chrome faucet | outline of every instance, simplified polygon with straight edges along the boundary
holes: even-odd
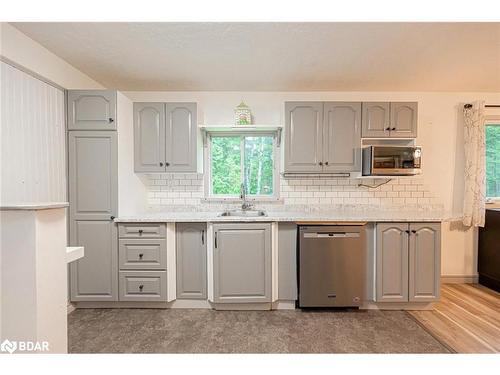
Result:
[[[246,197],[247,191],[245,183],[242,183],[240,189],[240,197],[242,200],[242,211],[249,210],[254,206],[251,203],[247,202]]]

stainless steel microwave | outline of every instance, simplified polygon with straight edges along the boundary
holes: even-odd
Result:
[[[364,176],[377,175],[389,176],[408,175],[416,175],[421,173],[421,147],[415,146],[369,146],[362,149],[362,173]]]

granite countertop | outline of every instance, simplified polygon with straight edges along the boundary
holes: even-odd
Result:
[[[8,211],[15,210],[40,210],[60,208],[68,207],[70,203],[66,202],[24,202],[20,203],[9,203],[0,205],[0,210],[5,211],[10,210]]]
[[[336,210],[330,211],[296,212],[291,211],[283,212],[278,212],[268,211],[266,216],[261,217],[219,216],[221,211],[207,212],[149,212],[128,216],[120,216],[113,221],[122,223],[131,222],[309,222],[313,221],[322,222],[395,222],[399,221],[404,222],[424,222],[447,221],[457,220],[458,217],[442,211],[427,211],[423,210],[415,211],[397,211],[389,210],[385,211],[380,209],[378,210]]]

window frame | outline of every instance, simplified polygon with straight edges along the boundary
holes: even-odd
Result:
[[[499,126],[500,128],[500,115],[492,115],[494,116],[489,115],[491,116],[486,116],[484,123],[485,142],[486,144],[486,127],[489,126]],[[491,197],[485,196],[485,199],[487,203],[492,203],[496,205],[500,205],[500,197]],[[485,172],[486,170],[486,154],[485,156]],[[485,174],[485,185],[486,183],[486,172]],[[485,191],[486,193],[486,188]]]
[[[240,159],[241,171],[240,177],[242,184],[244,180],[244,137],[272,136],[273,142],[273,195],[246,195],[246,200],[255,202],[264,201],[280,201],[280,145],[277,139],[279,135],[277,131],[269,131],[263,130],[257,131],[240,130],[236,131],[206,131],[206,143],[204,157],[204,163],[205,167],[204,176],[204,193],[206,201],[242,202],[242,200],[239,195],[214,195],[212,191],[212,169],[211,150],[213,137],[240,137],[240,143],[241,161]]]

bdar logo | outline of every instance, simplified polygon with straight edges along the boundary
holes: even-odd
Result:
[[[0,351],[5,352],[9,352],[11,355],[17,348],[17,343],[14,341],[12,342],[6,339],[0,345]]]

